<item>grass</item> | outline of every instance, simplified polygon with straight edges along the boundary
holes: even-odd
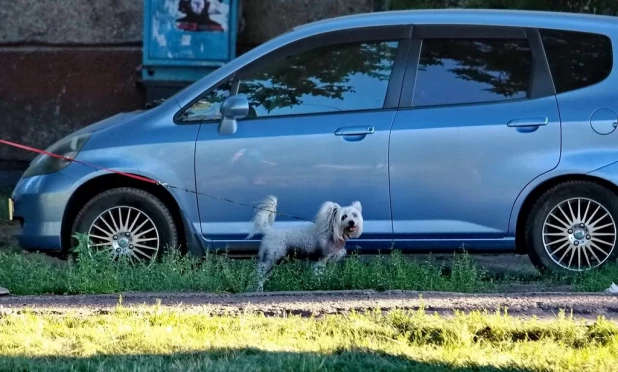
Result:
[[[82,244],[76,249],[77,259],[62,263],[52,261],[43,255],[24,254],[11,252],[0,253],[0,284],[16,295],[51,294],[103,294],[127,291],[178,292],[194,291],[234,293],[252,291],[255,287],[255,260],[232,260],[222,255],[208,255],[201,260],[181,255],[174,251],[163,257],[159,263],[134,265],[124,262],[111,262],[105,252],[90,251]],[[320,277],[315,277],[310,263],[301,261],[286,262],[276,268],[264,288],[268,291],[333,290],[351,290],[356,289],[440,291],[472,293],[498,291],[515,280],[549,284],[573,284],[576,291],[600,291],[606,289],[618,276],[618,266],[609,266],[605,269],[580,275],[563,277],[547,275],[539,275],[526,278],[496,277],[477,267],[466,253],[455,255],[449,272],[431,260],[424,262],[413,261],[396,251],[390,255],[367,257],[352,255],[342,262],[329,264]]]
[[[67,315],[35,315],[30,312],[0,316],[0,370],[43,370],[186,371],[204,370],[217,371],[257,370],[298,371],[356,371],[363,370],[388,371],[411,370],[437,371],[613,371],[618,361],[618,324],[599,318],[592,325],[577,321],[562,313],[552,320],[519,319],[510,317],[504,313],[456,313],[451,317],[442,317],[421,311],[340,315],[329,315],[318,319],[297,317],[267,318],[259,315],[225,316],[205,316],[155,306],[141,309],[119,307],[110,314],[81,316],[76,313]]]
[[[0,253],[0,283],[15,295],[36,294],[90,294],[113,293],[124,291],[173,291],[242,292],[254,290],[255,282],[255,260],[232,260],[222,255],[210,255],[200,260],[174,253],[167,254],[159,263],[134,265],[124,262],[111,262],[105,253],[81,250],[76,261],[71,260],[65,265],[58,264],[41,255],[6,253]],[[413,263],[398,252],[390,256],[380,256],[366,259],[353,255],[343,262],[328,265],[320,277],[315,277],[310,263],[301,261],[286,262],[276,268],[264,289],[273,291],[371,289],[382,290],[396,289],[475,292],[491,289],[492,283],[474,266],[467,254],[456,258],[450,275],[442,275],[442,267],[432,263]]]
[[[104,254],[97,254],[85,250],[82,237],[82,244],[76,248],[79,258],[78,262],[70,261],[65,265],[50,261],[45,255],[25,255],[13,247],[5,247],[0,250],[0,285],[17,295],[50,294],[102,294],[126,291],[198,291],[239,293],[253,290],[255,283],[255,262],[251,260],[233,260],[220,255],[211,255],[200,261],[173,253],[166,256],[157,264],[132,267],[126,264],[111,264]],[[574,276],[540,275],[509,277],[487,272],[474,264],[470,256],[465,253],[455,255],[450,272],[445,274],[445,267],[434,262],[415,262],[396,251],[393,255],[364,258],[353,255],[343,262],[328,266],[323,276],[319,278],[314,277],[310,265],[305,262],[289,262],[276,268],[265,289],[269,291],[372,289],[377,290],[411,290],[465,292],[485,292],[498,291],[515,282],[550,286],[555,285],[573,285],[576,291],[594,292],[606,289],[613,281],[618,282],[618,264],[611,265],[604,269]],[[4,214],[8,213],[5,195],[0,189],[0,225]]]

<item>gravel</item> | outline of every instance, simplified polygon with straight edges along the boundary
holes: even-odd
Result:
[[[553,318],[562,310],[579,318],[593,320],[602,315],[608,319],[618,320],[618,295],[605,293],[546,293],[470,294],[435,292],[393,291],[380,292],[370,291],[326,291],[324,292],[286,292],[227,294],[195,293],[125,293],[113,295],[29,296],[9,296],[0,298],[0,314],[20,312],[27,309],[36,313],[50,313],[63,314],[71,312],[80,314],[107,313],[114,310],[118,305],[120,300],[124,307],[158,304],[164,308],[175,308],[187,312],[209,315],[259,313],[269,316],[295,315],[308,316],[319,316],[327,314],[344,314],[354,311],[376,310],[389,311],[397,309],[416,310],[422,307],[429,313],[436,312],[445,315],[452,315],[455,310],[466,312],[481,310],[493,312],[507,308],[509,314],[515,316],[536,316],[540,318]]]

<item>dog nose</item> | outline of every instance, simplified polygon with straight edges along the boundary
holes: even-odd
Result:
[[[349,224],[350,227],[353,227],[355,224],[356,223],[352,220],[350,220],[348,224]]]

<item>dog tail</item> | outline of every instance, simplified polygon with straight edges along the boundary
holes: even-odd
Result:
[[[255,234],[260,233],[264,233],[269,230],[274,222],[276,216],[277,206],[277,197],[270,195],[263,200],[258,206],[258,210],[252,220],[253,225],[253,229],[249,234],[246,239],[252,238]]]

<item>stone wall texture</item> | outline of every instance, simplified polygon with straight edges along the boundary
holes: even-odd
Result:
[[[143,1],[127,0],[50,0],[46,1],[36,0],[12,0],[3,2],[0,13],[0,43],[4,44],[31,43],[68,45],[66,44],[107,44],[140,43],[142,39],[143,15]]]
[[[142,54],[143,1],[129,0],[12,0],[4,1],[0,11],[0,117],[0,138],[44,148],[74,130],[119,112],[145,108],[145,91],[138,83]],[[371,11],[375,0],[242,0],[243,25],[238,42],[238,51],[243,52],[300,24],[336,16]],[[0,145],[0,170],[30,161],[36,155]]]
[[[41,148],[45,148],[74,130],[122,111],[133,110],[144,106],[143,91],[136,86],[137,75],[135,71],[141,60],[141,48],[118,48],[47,49],[31,48],[27,51],[20,49],[0,51],[1,80],[0,87],[0,114],[1,138]],[[0,159],[22,161],[28,161],[33,158],[34,154],[0,145]]]
[[[338,16],[373,11],[374,0],[299,0],[295,1],[287,0],[246,0],[243,4],[244,19],[246,27],[241,37],[245,42],[254,44],[261,43],[283,33],[296,26],[306,23]]]
[[[70,44],[108,44],[141,43],[143,22],[143,1],[127,0],[55,0],[51,1],[29,0],[10,0],[0,8],[0,44],[11,44],[32,43],[65,45]],[[300,24],[337,16],[372,11],[375,0],[243,0],[241,6],[245,26],[239,38],[243,43],[258,44],[276,36]]]

